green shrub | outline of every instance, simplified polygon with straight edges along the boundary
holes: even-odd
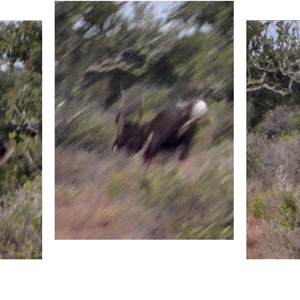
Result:
[[[263,122],[258,126],[258,133],[262,134],[266,134],[269,137],[273,137],[273,136],[277,137],[283,134],[284,133],[288,133],[293,123],[293,119],[290,114],[290,108],[283,106],[278,106],[273,110],[269,111],[266,115]]]
[[[9,259],[19,258],[24,259],[36,258],[40,259],[42,256],[42,181],[41,177],[37,177],[33,182],[27,181],[23,188],[19,189],[14,193],[10,193],[3,198],[3,203],[0,213],[0,258]]]
[[[262,218],[265,214],[265,208],[262,198],[263,200],[263,196],[259,190],[255,192],[254,199],[252,203],[252,208],[254,216],[257,219],[262,219]]]
[[[128,187],[130,183],[130,180],[128,180],[128,174],[125,169],[122,171],[116,172],[109,177],[107,181],[106,191],[108,196],[110,199],[114,199],[121,196],[124,193],[128,193]]]
[[[213,129],[213,145],[218,144],[224,140],[225,139],[232,138],[233,136],[233,110],[231,106],[227,104],[225,100],[224,100],[219,103],[214,103],[210,109],[209,111],[212,111],[212,116],[209,118],[213,121],[211,121],[211,125]]]
[[[297,218],[300,222],[300,219],[299,210],[296,204],[295,199],[292,193],[288,192],[283,192],[281,195],[281,206],[280,204],[281,210],[281,214],[283,215],[284,219],[283,225],[287,228],[291,230],[295,230],[296,222]]]
[[[247,175],[248,179],[257,173],[261,166],[261,160],[262,150],[264,146],[261,139],[262,138],[252,134],[248,134],[247,139]]]
[[[257,134],[265,134],[269,137],[276,137],[276,138],[297,133],[299,132],[300,128],[300,110],[298,106],[291,107],[281,106],[277,106],[274,110],[270,110],[265,116],[263,121],[257,126]]]

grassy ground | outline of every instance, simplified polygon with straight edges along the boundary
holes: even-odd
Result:
[[[56,154],[56,239],[148,239],[157,238],[161,239],[188,238],[231,238],[233,233],[232,222],[233,215],[232,211],[233,203],[229,196],[232,191],[231,185],[232,159],[230,152],[232,145],[228,143],[227,150],[229,154],[227,158],[218,159],[220,152],[227,149],[216,149],[215,157],[209,157],[216,162],[211,166],[208,161],[209,153],[204,150],[201,157],[195,154],[178,166],[177,161],[172,161],[163,166],[158,163],[147,170],[142,167],[139,157],[125,163],[122,155],[106,160],[99,159],[96,155],[82,151],[76,151],[57,149]],[[212,180],[217,180],[214,186]],[[120,169],[116,172],[117,164]]]

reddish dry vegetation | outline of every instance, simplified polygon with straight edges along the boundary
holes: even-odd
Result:
[[[248,253],[251,253],[252,249],[256,247],[260,242],[261,244],[261,231],[260,227],[256,224],[253,224],[247,223],[247,245]]]
[[[291,231],[283,226],[279,225],[280,216],[275,216],[274,211],[269,207],[271,212],[270,215],[266,215],[261,219],[256,219],[253,215],[250,208],[248,206],[247,227],[247,259],[300,259],[300,242],[298,230]]]

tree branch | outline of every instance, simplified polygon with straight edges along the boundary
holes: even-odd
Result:
[[[264,72],[261,78],[257,80],[248,81],[247,83],[247,87],[249,85],[253,85],[263,83],[265,79],[266,73],[267,72]]]
[[[246,92],[252,92],[260,89],[265,88],[269,90],[271,90],[283,96],[290,95],[292,92],[291,87],[292,89],[292,85],[293,81],[292,79],[289,84],[289,86],[286,90],[288,91],[286,92],[282,91],[284,90],[279,90],[275,88],[279,85],[275,85],[274,87],[269,86],[268,84],[264,83],[261,85],[255,87],[247,88]]]

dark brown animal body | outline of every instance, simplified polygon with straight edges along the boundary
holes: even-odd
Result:
[[[124,147],[129,156],[138,152],[143,148],[144,144],[147,144],[143,157],[145,162],[149,162],[157,155],[159,151],[167,149],[174,149],[181,145],[182,147],[182,151],[179,159],[181,160],[186,158],[190,150],[191,144],[197,128],[197,119],[206,113],[207,109],[206,103],[202,101],[197,102],[190,102],[184,103],[167,108],[162,111],[151,121],[142,125],[125,120],[119,120],[120,116],[117,116],[116,123],[121,123],[119,133],[114,143],[113,148],[115,151]]]
[[[5,153],[6,155],[7,150],[5,146],[4,145],[0,145],[0,160],[3,156],[4,158]]]

